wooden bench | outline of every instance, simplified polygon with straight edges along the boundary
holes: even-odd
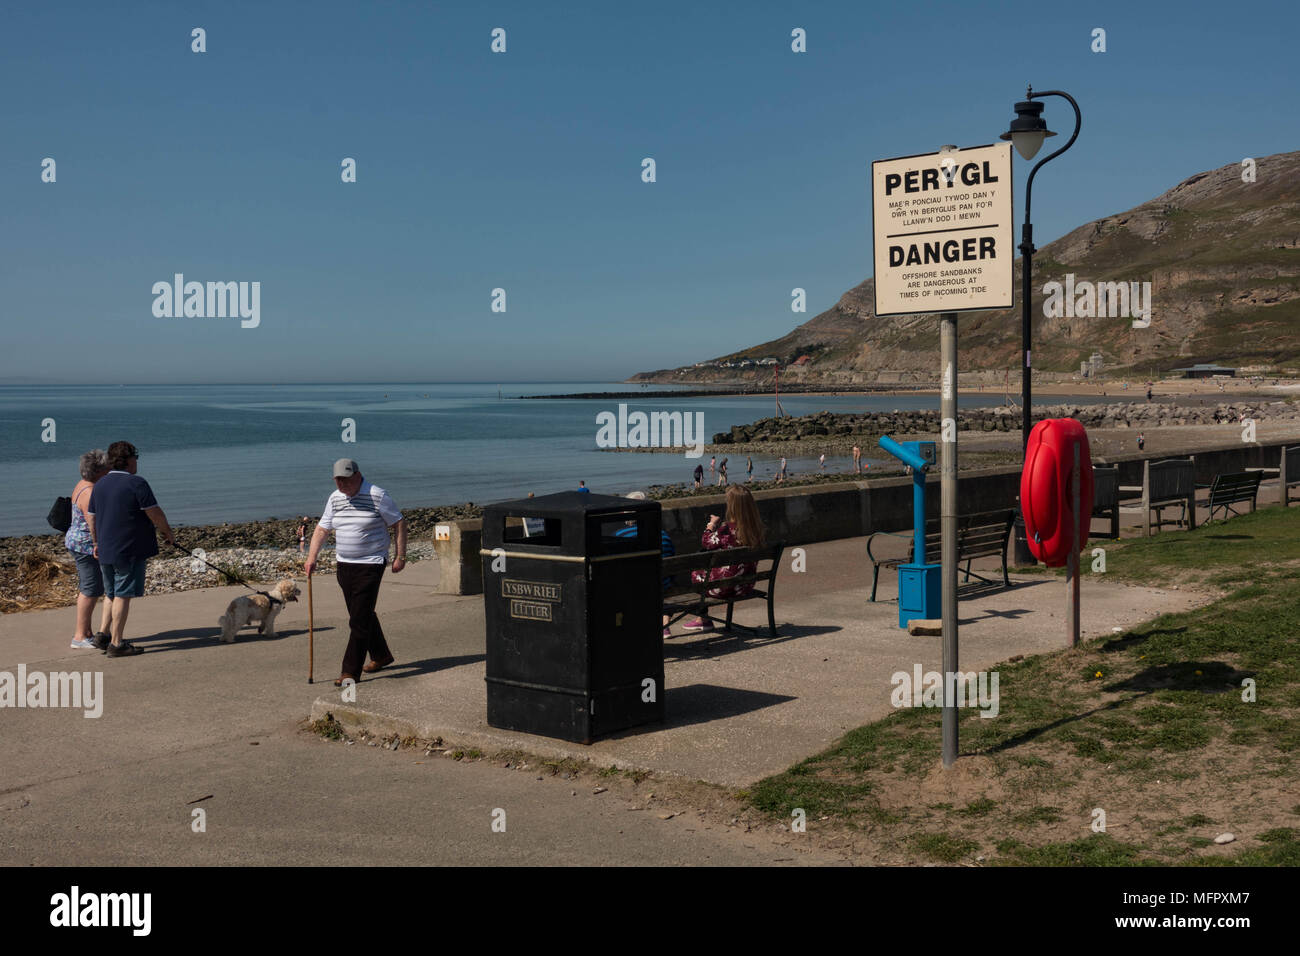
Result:
[[[731,630],[734,604],[750,600],[765,600],[767,604],[769,635],[776,638],[773,598],[775,579],[784,547],[784,541],[762,547],[709,550],[663,558],[662,571],[664,577],[675,576],[674,584],[664,590],[664,613],[669,616],[669,626],[691,612],[701,618],[716,620],[707,613],[707,609],[726,605],[725,629]],[[708,572],[717,567],[755,563],[756,573],[696,583],[689,572],[698,570]],[[750,593],[730,598],[709,596],[708,591],[746,584],[756,585]],[[765,570],[762,565],[770,561],[770,566]],[[748,630],[754,630],[741,625],[733,625]]]
[[[981,581],[990,584],[994,582],[970,570],[970,561],[976,557],[1001,556],[1003,585],[1010,588],[1007,566],[1007,550],[1015,515],[1013,508],[976,513],[957,517],[958,533],[957,564],[965,563],[965,582],[973,575]],[[867,555],[873,566],[873,577],[870,601],[875,602],[880,568],[894,568],[913,561],[914,535],[894,532],[875,532],[867,539]],[[931,518],[926,521],[925,550],[925,564],[939,564],[942,560],[942,541],[941,518]],[[872,548],[878,537],[891,538],[905,538],[909,543],[908,554],[903,557],[878,557]]]
[[[1292,500],[1290,496],[1290,487],[1300,487],[1300,446],[1294,446],[1290,448],[1282,447],[1280,455],[1279,467],[1273,468],[1247,468],[1246,472],[1258,472],[1271,478],[1275,475],[1279,477],[1279,494],[1280,504],[1284,507],[1288,507]]]
[[[1149,537],[1151,533],[1151,512],[1156,512],[1155,526],[1158,531],[1167,523],[1179,526],[1186,525],[1189,530],[1196,527],[1196,510],[1195,457],[1191,456],[1181,459],[1167,459],[1155,462],[1143,460],[1143,484],[1139,486],[1119,486],[1120,497],[1125,499],[1140,498],[1143,515],[1143,535]],[[1181,507],[1180,518],[1165,523],[1162,510],[1175,506]]]
[[[1280,457],[1280,495],[1282,506],[1287,507],[1291,502],[1289,489],[1293,487],[1300,487],[1300,445],[1289,448],[1283,448]]]
[[[1209,519],[1213,521],[1216,510],[1223,510],[1225,520],[1231,515],[1238,515],[1242,513],[1236,510],[1233,505],[1249,502],[1251,512],[1256,510],[1258,490],[1263,477],[1262,469],[1247,472],[1217,475],[1209,488]]]
[[[1093,482],[1094,494],[1091,517],[1109,518],[1110,528],[1108,533],[1095,534],[1090,531],[1088,537],[1102,537],[1119,539],[1119,465],[1093,465]]]

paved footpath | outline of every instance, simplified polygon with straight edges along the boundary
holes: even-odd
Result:
[[[87,669],[104,673],[103,716],[87,720],[79,710],[0,709],[0,864],[324,864],[549,863],[746,864],[839,862],[838,854],[769,829],[749,831],[665,796],[649,797],[655,783],[612,778],[600,794],[589,772],[578,781],[489,762],[459,762],[408,748],[396,752],[320,739],[302,729],[312,709],[379,732],[416,733],[492,753],[514,747],[543,757],[582,756],[602,765],[654,770],[660,780],[680,777],[740,788],[832,743],[843,731],[888,714],[892,672],[939,668],[939,638],[912,638],[897,627],[893,573],[882,573],[881,604],[867,604],[870,574],[862,538],[807,546],[807,572],[792,573],[789,553],[777,581],[778,639],[691,634],[666,641],[666,723],[585,746],[489,729],[485,723],[483,598],[433,595],[436,562],[421,562],[384,581],[379,610],[399,665],[361,681],[356,706],[344,706],[332,684],[347,636],[346,614],[333,577],[315,578],[316,680],[307,684],[306,607],[289,605],[275,640],[244,631],[235,645],[218,643],[216,619],[241,588],[218,588],[140,599],[133,606],[127,632],[147,653],[127,660],[69,648],[72,608],[0,617],[0,671]],[[1064,645],[1064,584],[1058,577],[1023,576],[1014,588],[965,596],[961,606],[961,669],[985,670],[1016,654],[1050,651]],[[1088,637],[1197,604],[1189,592],[1111,585],[1094,575],[1083,580],[1083,628]],[[755,601],[736,610],[739,623],[763,624],[763,609]],[[492,810],[506,810],[506,833],[492,832]],[[206,833],[192,832],[194,808],[206,811]]]
[[[401,665],[362,680],[353,703],[344,703],[332,685],[312,706],[315,717],[331,713],[347,727],[444,740],[488,753],[514,749],[549,756],[586,758],[612,766],[649,769],[737,788],[778,772],[835,742],[845,731],[890,714],[893,673],[941,670],[941,637],[912,637],[897,624],[896,574],[882,571],[877,604],[869,603],[870,571],[861,537],[807,546],[805,573],[791,572],[792,557],[788,551],[776,583],[777,638],[767,638],[765,605],[756,600],[736,606],[736,622],[761,628],[757,635],[684,634],[665,642],[665,723],[632,730],[587,746],[491,728],[486,724],[483,598],[439,597],[435,606],[396,611],[384,617],[384,627]],[[960,666],[963,671],[989,670],[1014,655],[1046,652],[1065,647],[1065,579],[1036,573],[1015,578],[1016,587],[964,592],[960,615]],[[1081,579],[1082,629],[1085,639],[1193,606],[1202,598],[1187,591],[1112,585],[1096,574]]]
[[[704,818],[686,801],[649,796],[650,787],[619,778],[599,782],[589,773],[576,780],[483,762],[458,762],[407,748],[396,752],[322,739],[303,730],[306,714],[341,660],[347,619],[333,578],[315,580],[317,684],[307,685],[306,609],[293,605],[281,615],[278,638],[262,640],[247,630],[233,646],[218,643],[216,619],[240,588],[218,588],[138,600],[127,629],[147,652],[136,658],[110,660],[97,652],[68,649],[74,611],[65,609],[0,617],[0,671],[87,669],[104,673],[104,714],[96,720],[70,710],[0,709],[0,865],[369,865],[506,864],[787,865],[840,863],[842,856],[783,836]],[[439,619],[442,600],[472,606],[473,599],[443,599],[429,594],[437,564],[420,562],[386,581],[379,608],[386,618],[420,606],[429,620]],[[449,663],[449,637],[428,626],[422,638],[396,632],[400,650],[419,649],[439,666]],[[193,809],[205,810],[206,832],[193,832]],[[505,833],[492,831],[493,810],[505,810]]]

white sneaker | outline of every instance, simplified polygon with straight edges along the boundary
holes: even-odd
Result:
[[[74,638],[69,647],[77,649],[98,649],[91,639]]]

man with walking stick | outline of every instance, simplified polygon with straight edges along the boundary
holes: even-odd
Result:
[[[335,679],[335,686],[341,686],[344,680],[359,681],[361,672],[372,673],[392,663],[394,658],[386,642],[375,609],[389,550],[389,528],[395,529],[395,551],[392,567],[393,573],[399,573],[406,565],[406,526],[402,515],[387,492],[365,480],[355,460],[341,459],[335,462],[333,471],[335,490],[329,497],[313,534],[305,566],[309,586],[319,553],[329,531],[335,531],[337,577],[349,614],[350,635],[339,678]]]

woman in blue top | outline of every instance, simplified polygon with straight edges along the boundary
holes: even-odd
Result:
[[[91,635],[91,618],[96,601],[104,594],[103,579],[99,563],[93,554],[94,545],[86,520],[84,509],[89,499],[93,486],[108,470],[106,455],[102,450],[96,449],[82,455],[80,461],[80,480],[72,491],[72,522],[65,536],[65,546],[75,559],[79,581],[77,604],[76,629],[70,647],[102,649],[108,645],[111,620],[111,602],[105,601],[99,634]]]

